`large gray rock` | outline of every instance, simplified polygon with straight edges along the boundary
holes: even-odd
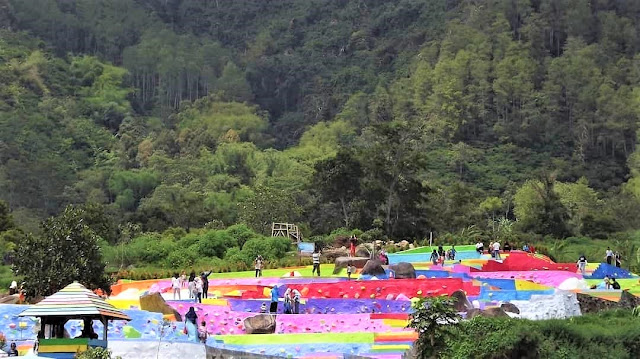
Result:
[[[245,330],[247,334],[271,334],[275,333],[276,323],[275,319],[275,315],[267,314],[260,314],[255,316],[246,318],[244,321]]]
[[[0,299],[0,304],[17,304],[19,301],[19,296],[18,294],[14,294],[12,295],[8,295],[1,298]]]
[[[369,259],[360,257],[347,257],[343,256],[335,259],[335,265],[334,269],[333,274],[339,274],[342,270],[346,268],[349,262],[351,261],[353,265],[357,268],[363,268]]]
[[[509,317],[504,310],[500,307],[493,307],[483,310],[477,309],[475,308],[467,311],[466,318],[469,319],[478,316],[493,318],[500,317]]]
[[[397,279],[416,279],[416,274],[415,269],[411,263],[401,262],[391,266],[388,268],[394,271],[394,277]]]
[[[455,300],[454,301],[454,308],[459,312],[466,312],[473,309],[473,306],[468,299],[464,291],[460,290],[457,290],[452,293],[450,297]]]
[[[182,321],[182,317],[177,310],[167,304],[163,298],[160,293],[152,293],[140,297],[140,309],[143,310],[165,314],[174,314],[176,321]]]
[[[376,259],[371,259],[366,262],[366,263],[361,272],[361,275],[369,275],[374,276],[385,275],[386,273],[380,261]]]
[[[519,308],[515,305],[511,303],[502,303],[500,307],[506,312],[512,312],[510,313],[520,314],[520,312]]]

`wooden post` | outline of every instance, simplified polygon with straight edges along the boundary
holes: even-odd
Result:
[[[103,339],[106,343],[107,341],[108,325],[108,321],[106,317],[102,316],[101,317],[101,321],[103,324]]]

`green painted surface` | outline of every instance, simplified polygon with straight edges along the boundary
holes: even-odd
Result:
[[[77,338],[73,339],[69,338],[63,338],[59,339],[55,338],[53,339],[40,339],[39,344],[42,345],[78,345],[83,344],[87,345],[89,343],[89,339],[87,338]]]
[[[270,345],[293,344],[334,343],[373,343],[374,339],[374,333],[308,333],[310,334],[303,333],[301,334],[289,334],[285,335],[273,334],[251,335],[225,335],[215,336],[215,340],[222,340],[225,344],[234,345]]]

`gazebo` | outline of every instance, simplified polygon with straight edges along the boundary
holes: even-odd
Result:
[[[19,314],[23,317],[37,317],[41,319],[41,327],[38,333],[39,351],[39,356],[54,358],[74,358],[76,353],[85,351],[90,347],[107,347],[108,320],[132,320],[129,316],[111,305],[76,281],[66,287]],[[64,324],[71,319],[79,319],[84,321],[84,328],[80,338],[65,338]],[[99,320],[104,326],[102,337],[99,341],[97,334],[93,332],[92,320]]]

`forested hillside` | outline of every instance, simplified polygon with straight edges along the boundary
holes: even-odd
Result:
[[[335,0],[0,0],[0,198],[8,204],[16,225],[26,231],[38,231],[38,222],[72,204],[84,206],[100,226],[102,238],[116,244],[131,229],[160,232],[170,228],[222,228],[241,222],[264,234],[272,221],[298,222],[307,237],[329,233],[339,227],[359,228],[373,237],[422,238],[432,231],[441,236],[483,236],[507,239],[522,235],[606,238],[638,229],[640,216],[640,154],[635,154],[640,111],[640,1],[587,0]]]

